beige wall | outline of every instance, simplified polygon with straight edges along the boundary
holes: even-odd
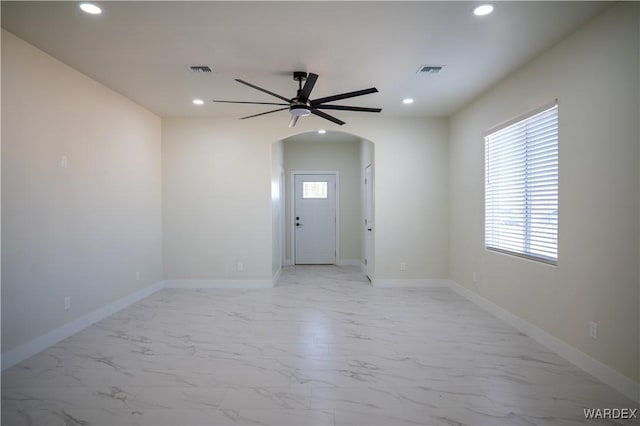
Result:
[[[270,280],[272,275],[272,223],[271,216],[272,144],[293,135],[314,130],[325,123],[314,117],[306,117],[293,129],[287,128],[287,118],[284,114],[247,120],[227,118],[167,118],[162,120],[163,156],[163,231],[165,279],[238,280]],[[376,244],[376,278],[443,278],[448,276],[447,121],[442,119],[369,117],[352,116],[343,118],[349,123],[338,129],[374,142],[376,151],[376,213],[377,221]],[[235,267],[238,260],[243,262],[245,271],[239,272]],[[399,271],[401,261],[407,262],[407,271]]]
[[[361,230],[359,219],[360,213],[359,196],[360,190],[359,167],[360,149],[358,141],[328,143],[318,142],[299,142],[294,139],[284,141],[284,161],[288,194],[286,198],[286,241],[291,242],[291,204],[292,200],[291,191],[292,186],[291,177],[291,171],[339,171],[339,214],[340,236],[339,242],[340,248],[338,263],[350,263],[350,261],[359,261],[362,252],[360,240]],[[287,243],[286,258],[288,262],[292,260],[291,243]]]
[[[265,141],[255,137],[255,129],[238,120],[211,119],[169,118],[163,120],[163,207],[164,271],[166,280],[270,280],[272,276],[272,221],[271,217],[272,143],[280,139],[276,137]],[[237,262],[243,262],[243,271],[237,271]]]
[[[450,252],[451,278],[466,287],[633,379],[638,378],[639,250],[638,152],[639,148],[639,20],[637,3],[623,3],[615,6],[499,84],[452,117],[450,129],[450,166],[451,200]],[[483,132],[497,124],[552,101],[556,97],[559,101],[559,261],[556,267],[488,251],[483,246]],[[599,324],[598,340],[590,339],[588,331],[591,319]],[[479,279],[473,281],[474,271]]]
[[[2,343],[3,352],[9,350],[129,294],[162,280],[161,211],[161,127],[159,118],[121,96],[61,63],[7,32],[2,31]],[[63,155],[68,157],[68,169],[60,168],[60,160]],[[64,296],[71,296],[71,309],[64,310]]]

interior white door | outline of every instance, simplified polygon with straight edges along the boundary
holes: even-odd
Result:
[[[374,262],[374,234],[373,183],[372,165],[370,163],[365,169],[364,184],[365,182],[365,215],[364,222],[365,244],[365,273],[370,280],[373,280]]]
[[[336,264],[336,176],[332,174],[295,174],[294,181],[295,201],[294,212],[295,264]]]

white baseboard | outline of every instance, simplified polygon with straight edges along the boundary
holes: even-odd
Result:
[[[339,259],[335,262],[337,266],[360,266],[361,262],[359,259]]]
[[[161,281],[148,287],[126,296],[99,309],[74,320],[47,333],[30,341],[16,347],[2,354],[1,359],[1,369],[4,370],[54,345],[62,340],[75,334],[103,319],[121,310],[146,298],[164,287],[163,282]]]
[[[337,259],[336,261],[336,265],[339,266],[357,266],[361,265],[361,261],[358,259]],[[295,265],[291,259],[286,259],[283,266],[295,266]]]
[[[640,402],[640,384],[615,370],[598,360],[570,345],[540,328],[517,316],[485,298],[461,285],[451,280],[446,280],[451,288],[459,294],[515,328],[521,331],[565,359],[636,402]]]
[[[227,288],[248,289],[269,288],[273,287],[273,280],[236,280],[230,279],[228,280],[164,280],[164,288],[171,289],[223,289]]]
[[[448,280],[442,279],[380,279],[374,278],[371,283],[373,287],[386,288],[413,287],[444,287],[448,286]]]

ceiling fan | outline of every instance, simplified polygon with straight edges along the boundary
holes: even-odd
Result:
[[[270,91],[247,82],[240,79],[234,79],[238,82],[273,96],[285,102],[286,103],[256,102],[216,100],[213,102],[228,103],[268,105],[277,105],[285,107],[240,118],[247,119],[288,109],[291,115],[289,127],[294,127],[299,117],[306,116],[313,114],[333,122],[339,125],[345,124],[345,122],[324,112],[323,110],[336,110],[366,112],[381,112],[382,108],[372,108],[326,104],[330,102],[355,97],[378,92],[375,87],[367,89],[344,93],[312,100],[309,97],[318,77],[317,74],[298,71],[293,73],[293,79],[298,82],[299,86],[296,96],[290,99]]]

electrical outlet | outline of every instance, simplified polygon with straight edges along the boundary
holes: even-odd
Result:
[[[407,267],[407,266],[406,262],[401,262],[400,265],[400,269],[401,271],[405,271]]]
[[[68,167],[68,158],[66,155],[62,155],[61,157],[60,155],[60,168],[65,169],[69,168]]]
[[[64,309],[66,310],[70,309],[71,305],[71,300],[69,296],[65,296],[67,297],[64,297]]]
[[[239,261],[237,263],[237,271],[239,272],[243,271],[244,267],[243,262]]]
[[[589,334],[591,338],[596,339],[597,339],[598,329],[598,323],[593,321],[590,321],[589,324]]]
[[[136,273],[136,281],[140,281],[141,279],[141,272],[139,271],[137,272]]]
[[[477,281],[477,274],[474,270],[472,277],[473,282],[476,283]]]

